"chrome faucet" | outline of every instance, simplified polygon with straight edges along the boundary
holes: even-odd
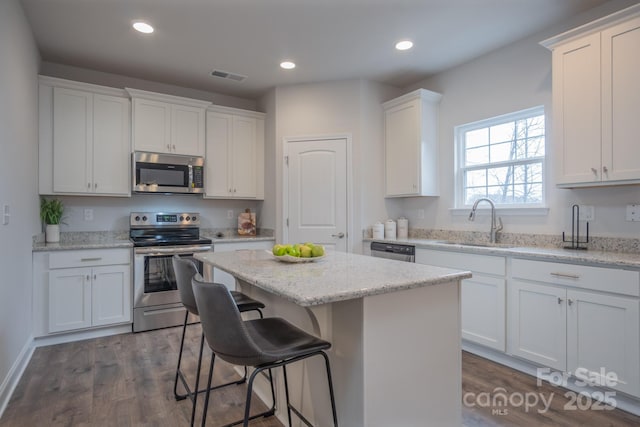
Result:
[[[490,239],[490,243],[496,243],[496,234],[503,229],[503,224],[501,218],[498,218],[499,225],[498,227],[496,223],[495,206],[493,201],[487,198],[478,198],[474,203],[471,211],[469,215],[469,221],[474,221],[477,207],[481,201],[485,201],[489,203],[491,207],[491,218]]]

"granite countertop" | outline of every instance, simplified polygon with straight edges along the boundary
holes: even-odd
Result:
[[[246,251],[199,253],[194,255],[197,259],[221,269],[244,281],[302,306],[313,306],[425,286],[445,283],[470,278],[470,272],[417,264],[405,263],[350,253],[328,252],[324,258],[308,263],[287,263],[276,260],[271,254],[264,250],[254,251]]]
[[[238,232],[225,230],[226,231],[206,230],[201,230],[200,235],[205,238],[211,238],[214,244],[219,243],[233,243],[247,241],[275,241],[275,237],[271,234],[259,234],[255,236],[241,236],[236,233]]]
[[[33,252],[68,250],[97,249],[126,248],[132,248],[133,245],[129,238],[128,234],[122,234],[106,232],[88,232],[84,233],[61,233],[61,239],[59,243],[46,243],[43,241],[35,241],[33,245]]]
[[[521,246],[510,244],[489,244],[480,246],[463,244],[447,243],[441,240],[413,238],[398,240],[383,240],[366,238],[363,242],[378,242],[413,245],[417,248],[444,250],[459,252],[507,256],[561,262],[596,265],[609,267],[640,268],[640,254],[609,251],[587,250],[569,250],[560,248],[534,247]]]

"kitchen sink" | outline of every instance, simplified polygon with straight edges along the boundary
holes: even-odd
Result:
[[[466,242],[446,241],[438,241],[435,243],[450,245],[454,245],[474,247],[500,248],[511,248],[515,247],[514,245],[497,243],[470,243]]]

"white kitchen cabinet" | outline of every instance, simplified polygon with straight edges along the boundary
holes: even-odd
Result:
[[[213,252],[228,252],[246,250],[270,250],[273,246],[274,242],[272,239],[267,241],[257,241],[235,242],[214,242]],[[221,270],[214,268],[213,271],[213,276],[212,280],[217,283],[221,283],[231,290],[236,290],[236,282],[233,276]]]
[[[435,196],[439,196],[438,173],[437,126],[438,120],[438,105],[441,98],[440,94],[423,89],[419,89],[408,94],[384,103],[385,167],[385,197]]]
[[[636,142],[640,127],[637,115],[640,105],[640,57],[637,53],[640,49],[640,7],[634,6],[591,24],[542,42],[545,46],[553,51],[553,139],[556,157],[556,185],[567,188],[584,186],[640,183],[640,165],[636,160],[640,155],[640,147]]]
[[[126,196],[130,195],[130,101],[123,96],[123,91],[49,78],[40,78],[40,106],[39,185],[41,194],[101,195]]]
[[[206,118],[207,122],[206,138],[205,187],[204,198],[211,198],[264,199],[264,114],[260,113],[216,106],[208,109]]]
[[[34,301],[34,336],[40,336],[55,333],[79,330],[110,325],[129,323],[132,317],[131,254],[130,249],[106,249],[104,250],[88,250],[41,252],[34,253],[33,259]]]
[[[132,126],[133,130],[133,146],[135,151],[145,151],[186,155],[205,156],[205,109],[211,102],[196,100],[127,88],[133,102]]]
[[[464,270],[471,270],[473,278],[463,280],[461,284],[461,304],[462,338],[469,341],[497,350],[504,352],[506,348],[505,325],[506,317],[505,268],[506,262],[505,257],[432,250],[416,248],[416,259],[417,263]]]
[[[600,378],[603,373],[615,373],[620,381],[611,388],[640,397],[640,301],[638,294],[640,283],[638,272],[614,269],[515,259],[512,262],[512,274],[514,278],[509,287],[509,352],[514,355],[551,368],[574,373],[578,370],[583,372],[583,377]]]

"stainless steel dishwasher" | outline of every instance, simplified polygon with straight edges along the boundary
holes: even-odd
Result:
[[[408,262],[415,262],[415,246],[410,245],[394,244],[388,243],[372,242],[370,247],[371,251],[371,256],[384,258]]]

